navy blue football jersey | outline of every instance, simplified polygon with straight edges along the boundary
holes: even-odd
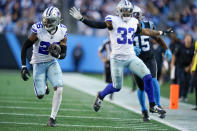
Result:
[[[153,57],[152,46],[152,44],[150,40],[150,36],[139,35],[135,35],[134,40],[133,42],[134,46],[138,46],[141,50],[141,52],[139,56],[137,56],[143,60],[145,60],[151,57]],[[141,24],[142,28],[147,28],[154,29],[154,26],[152,22],[148,21],[142,21]]]

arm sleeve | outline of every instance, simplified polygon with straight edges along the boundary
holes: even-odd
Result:
[[[21,57],[22,65],[26,65],[26,55],[27,49],[31,47],[31,46],[35,43],[30,40],[28,38],[23,45],[22,48],[21,53]]]
[[[82,22],[90,27],[94,28],[103,29],[107,28],[107,26],[105,22],[101,22],[89,20],[87,19],[83,19]]]
[[[60,58],[58,59],[64,59],[66,55],[67,50],[67,46],[65,45],[60,45],[61,49]]]

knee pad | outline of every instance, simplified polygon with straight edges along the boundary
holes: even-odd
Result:
[[[45,95],[41,95],[37,96],[38,99],[42,99],[44,96]]]

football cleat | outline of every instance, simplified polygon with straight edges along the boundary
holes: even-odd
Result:
[[[146,110],[144,111],[142,111],[142,115],[144,123],[145,122],[149,122],[150,120],[150,116],[149,118],[148,111]]]
[[[99,98],[99,93],[100,93],[99,91],[96,97],[96,99],[94,103],[93,108],[95,111],[96,112],[98,112],[101,106],[102,101],[103,100]]]
[[[50,90],[48,84],[49,83],[46,83],[46,89],[45,93],[47,96],[50,92]]]
[[[54,127],[56,126],[55,120],[56,122],[56,120],[52,118],[51,117],[48,121],[47,126]]]
[[[150,107],[149,111],[152,113],[165,114],[167,112],[165,110],[156,105],[152,107]]]
[[[164,119],[166,115],[165,113],[163,114],[159,114],[159,118]],[[163,106],[157,106],[160,108],[164,110],[165,111],[162,107]]]

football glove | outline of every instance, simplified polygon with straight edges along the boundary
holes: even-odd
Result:
[[[168,60],[169,62],[172,58],[172,51],[171,53],[170,49],[168,49],[165,51],[164,58],[165,60],[168,56]]]
[[[60,58],[60,54],[61,50],[60,46],[56,44],[51,44],[49,47],[49,52],[51,55],[52,56],[56,58]]]
[[[134,46],[134,50],[137,56],[140,55],[141,51],[141,50],[138,46]]]
[[[29,71],[27,69],[25,65],[23,68],[22,66],[21,75],[22,79],[25,81],[27,81],[29,79],[30,75]]]
[[[160,31],[160,35],[167,35],[173,32],[173,29],[172,28],[168,28],[168,29],[164,31]]]
[[[81,21],[82,19],[83,21],[83,17],[81,13],[80,14],[80,9],[75,9],[77,8],[73,7],[69,10],[69,14],[74,18]]]

